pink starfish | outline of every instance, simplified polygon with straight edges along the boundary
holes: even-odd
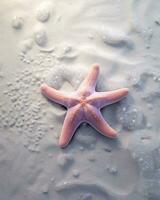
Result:
[[[51,100],[66,107],[68,110],[64,122],[62,130],[59,141],[59,145],[63,148],[67,146],[79,125],[84,122],[86,122],[96,129],[98,131],[109,138],[113,138],[117,137],[117,132],[109,126],[109,125],[104,119],[100,111],[101,108],[107,105],[109,105],[119,101],[123,98],[128,94],[129,90],[128,88],[124,88],[112,91],[104,92],[96,92],[95,89],[99,73],[99,66],[96,64],[94,64],[88,73],[84,80],[79,87],[77,91],[69,95],[50,87],[46,84],[41,85],[41,89],[42,93]]]

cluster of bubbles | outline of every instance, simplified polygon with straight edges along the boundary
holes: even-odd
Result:
[[[40,5],[36,11],[36,16],[35,16],[38,21],[42,23],[44,23],[48,21],[51,15],[51,12],[50,5],[46,3],[44,3],[40,4]],[[20,29],[22,28],[24,24],[24,20],[23,17],[19,16],[14,16],[12,20],[12,27],[15,29]]]
[[[140,75],[139,79],[134,80],[133,87],[136,91],[143,91],[142,96],[143,101],[147,103],[148,108],[153,109],[153,103],[158,103],[158,102],[160,95],[159,89],[160,85],[160,74],[155,72],[151,72],[147,71],[149,72],[145,72]],[[149,85],[151,86],[148,88],[146,88],[148,84]],[[152,91],[151,89],[152,87]]]
[[[159,105],[158,101],[160,96],[159,88],[160,86],[160,74],[152,71],[146,71],[141,74],[139,78],[133,79],[132,83],[132,87],[135,93],[139,95],[139,99],[143,104],[144,102],[144,107],[140,107],[132,105],[133,106],[122,103],[117,110],[117,119],[124,129],[131,131],[147,128],[149,129],[153,126],[149,123],[148,118],[148,116],[144,113],[145,109],[145,107],[151,110],[153,110],[156,104],[157,107]],[[148,85],[150,85],[149,89]]]
[[[140,174],[140,177],[143,177],[141,186],[141,191],[139,192],[143,193],[147,200],[148,199],[152,199],[152,198],[157,196],[159,192],[160,186],[160,163],[158,157],[159,159],[160,153],[160,146],[158,146],[153,148],[153,146],[155,146],[155,143],[152,142],[149,146],[149,147],[150,150],[144,150],[147,148],[145,144],[141,145],[141,147],[137,145],[137,142],[134,146],[133,154],[133,156],[138,165]]]
[[[49,4],[47,3],[43,3],[37,8],[36,12],[35,17],[37,21],[41,23],[45,23],[51,18],[51,14],[53,14],[53,10],[50,8],[53,7]],[[47,42],[47,34],[45,29],[43,28],[40,29],[36,31],[35,30],[34,37],[35,43],[40,46],[45,46]],[[18,31],[19,29],[19,31],[23,28],[25,20],[22,16],[14,16],[12,20],[12,28]]]
[[[80,194],[77,200],[92,200],[93,198],[93,194],[89,193],[85,193],[87,194]]]
[[[146,124],[146,120],[143,113],[139,108],[133,107],[126,107],[122,105],[122,106],[119,107],[117,111],[117,118],[119,122],[122,126],[125,129],[131,131],[144,128]]]
[[[118,174],[118,170],[116,166],[112,165],[108,165],[107,168],[106,168],[109,173],[113,175],[117,175]]]
[[[21,73],[16,75],[14,81],[6,83],[6,90],[3,92],[9,101],[9,106],[6,107],[1,104],[0,108],[1,128],[15,129],[19,134],[23,134],[26,138],[23,145],[31,151],[39,152],[39,142],[47,132],[48,125],[45,123],[43,119],[45,115],[45,111],[42,109],[44,103],[37,89],[43,81],[44,76],[37,76],[39,75],[34,76],[30,68]]]
[[[64,69],[60,63],[62,56],[66,56],[72,49],[69,45],[65,45],[60,52],[53,50],[50,52],[38,52],[32,55],[21,52],[20,57],[21,61],[31,65],[18,73],[13,73],[14,78],[6,83],[6,90],[3,92],[9,102],[8,110],[2,108],[6,107],[1,102],[0,107],[0,114],[1,124],[2,128],[14,128],[21,134],[26,138],[23,145],[31,151],[36,152],[40,151],[39,145],[40,141],[48,131],[51,128],[53,132],[53,127],[49,123],[45,122],[45,116],[46,114],[44,105],[48,102],[41,96],[40,85],[45,82],[58,89],[67,81],[71,83],[71,85],[79,85],[81,78],[73,77],[73,70]],[[25,40],[25,48],[26,52],[32,48],[32,40]],[[81,72],[81,76],[83,75]]]

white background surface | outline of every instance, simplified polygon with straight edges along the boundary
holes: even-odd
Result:
[[[159,35],[160,27],[160,2],[149,0],[93,0],[67,0],[37,1],[1,0],[0,5],[0,199],[5,200],[61,200],[65,199],[82,200],[158,200],[160,195],[160,147],[159,124],[160,114],[159,110],[160,102],[160,74],[159,67],[160,39]],[[78,129],[70,145],[64,151],[58,147],[58,139],[66,112],[64,108],[49,101],[40,94],[40,84],[46,82],[55,88],[67,91],[72,91],[76,89],[91,65],[96,62],[100,64],[100,76],[97,88],[98,92],[126,87],[130,88],[130,95],[121,102],[108,107],[102,110],[104,117],[112,127],[119,131],[119,139],[111,140],[102,136],[88,125],[85,124]]]

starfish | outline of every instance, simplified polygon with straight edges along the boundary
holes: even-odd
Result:
[[[129,90],[128,88],[123,88],[111,91],[103,92],[98,92],[95,90],[98,77],[99,73],[99,65],[94,63],[85,78],[80,85],[78,89],[74,92],[70,94],[57,90],[51,87],[46,84],[42,84],[41,89],[42,94],[44,95],[52,101],[53,101],[64,106],[68,109],[65,118],[64,122],[60,136],[59,143],[60,147],[62,148],[66,147],[69,143],[76,130],[82,122],[86,122],[102,134],[110,138],[117,138],[117,131],[110,127],[110,126],[104,119],[100,111],[100,109],[107,105],[109,105],[119,101],[124,98],[128,94]]]

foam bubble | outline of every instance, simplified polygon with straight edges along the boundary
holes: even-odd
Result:
[[[75,169],[73,171],[73,176],[77,178],[77,176],[78,178],[80,174],[79,170]]]
[[[24,21],[22,17],[15,16],[12,20],[12,27],[15,29],[21,29],[24,23]]]
[[[132,44],[130,40],[126,35],[125,33],[121,32],[116,30],[108,29],[102,37],[103,42],[108,45],[115,46],[132,46]]]
[[[140,129],[144,128],[146,124],[146,120],[144,115],[142,111],[140,109],[136,108],[127,108],[121,107],[123,108],[119,108],[117,112],[117,117],[118,121],[122,124],[123,128],[127,129],[128,130],[133,130]]]
[[[41,22],[45,22],[49,20],[50,16],[50,9],[49,5],[45,4],[41,4],[37,10],[36,16],[37,20]]]
[[[57,159],[58,163],[58,165],[62,168],[66,167],[72,163],[73,159],[71,155],[61,154],[60,154]]]
[[[37,45],[42,46],[42,47],[46,45],[47,41],[47,35],[45,30],[42,29],[36,32],[34,38],[35,36],[35,41]]]

